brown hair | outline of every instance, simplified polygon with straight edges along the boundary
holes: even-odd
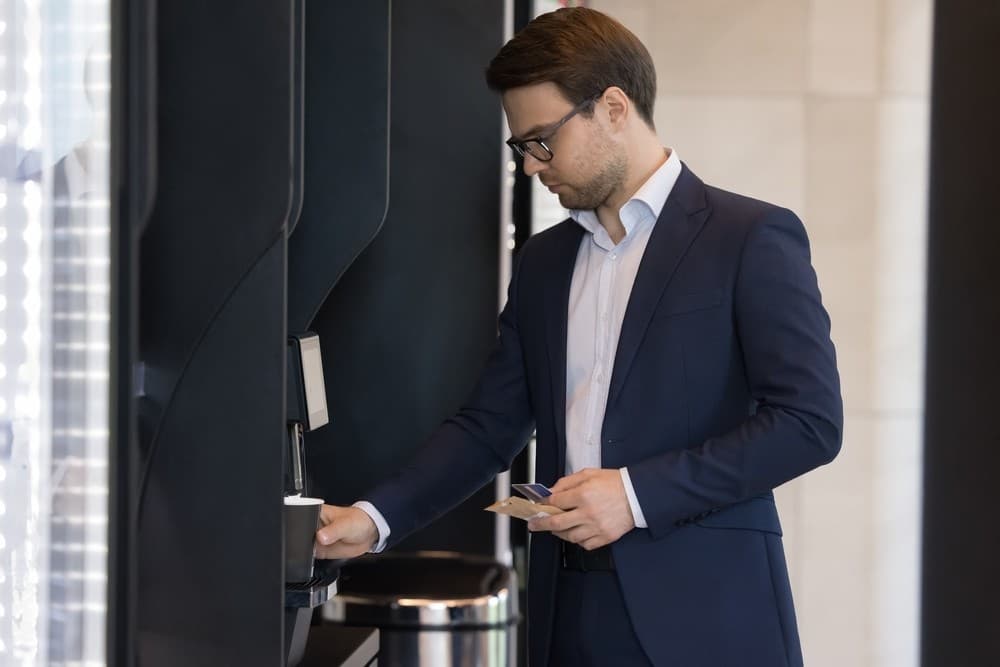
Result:
[[[636,36],[616,20],[596,10],[580,7],[560,9],[537,17],[505,44],[493,59],[486,70],[487,86],[501,93],[513,88],[545,82],[553,82],[571,103],[578,104],[601,93],[610,86],[619,86],[635,105],[641,117],[651,128],[656,88],[655,69],[649,52]]]

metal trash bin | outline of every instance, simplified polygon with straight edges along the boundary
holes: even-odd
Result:
[[[418,552],[410,554],[386,554],[353,561],[342,565],[337,594],[323,606],[323,616],[326,622],[355,626],[377,627],[380,633],[378,663],[381,667],[512,667],[516,664],[516,625],[518,620],[516,572],[491,558],[446,552]]]

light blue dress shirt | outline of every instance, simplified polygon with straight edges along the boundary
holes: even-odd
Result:
[[[643,254],[663,206],[681,171],[681,163],[675,151],[665,148],[666,160],[619,210],[619,217],[626,234],[616,245],[593,210],[571,210],[570,215],[587,232],[581,242],[572,279],[568,311],[566,425],[566,475],[588,468],[601,468],[601,432],[618,342],[627,305]],[[647,524],[626,468],[619,469],[636,527],[645,528]]]

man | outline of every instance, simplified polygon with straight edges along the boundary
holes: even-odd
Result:
[[[495,349],[469,402],[437,431],[410,465],[351,508],[325,507],[318,537],[320,557],[349,557],[384,548],[444,513],[508,466],[535,427],[537,434],[536,480],[554,486],[550,502],[566,512],[534,521],[528,584],[528,645],[531,665],[666,665],[686,667],[803,664],[772,488],[833,459],[841,447],[842,407],[835,357],[802,223],[788,210],[706,186],[660,142],[652,123],[655,75],[649,53],[625,27],[592,9],[563,9],[538,17],[501,49],[486,72],[489,85],[500,92],[513,137],[508,143],[524,156],[524,169],[556,193],[572,218],[530,239],[517,257]]]

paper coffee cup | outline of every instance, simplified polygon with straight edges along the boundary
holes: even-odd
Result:
[[[324,499],[296,496],[284,497],[285,581],[290,582],[305,582],[312,578],[313,574],[315,535],[320,526],[320,513]]]

